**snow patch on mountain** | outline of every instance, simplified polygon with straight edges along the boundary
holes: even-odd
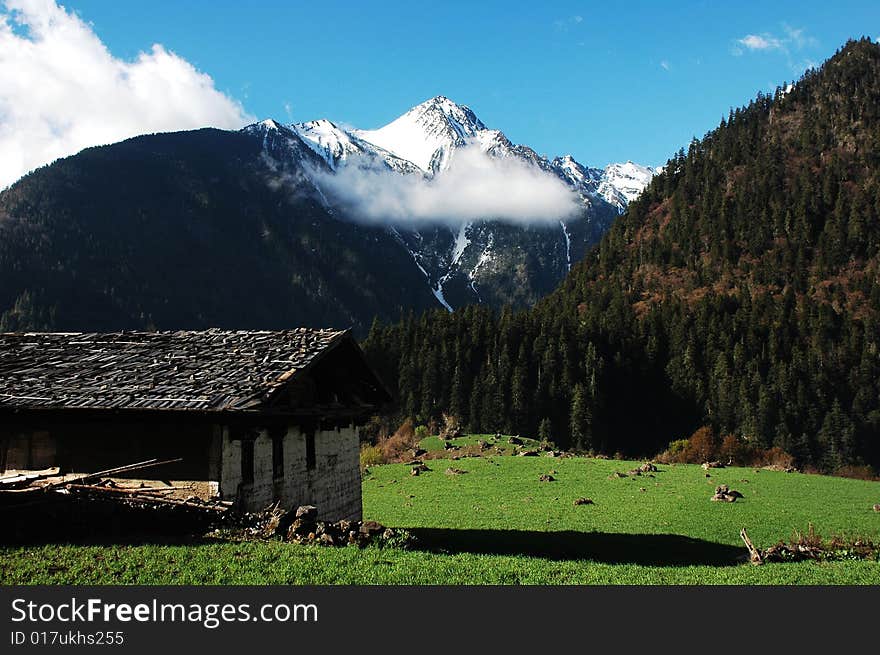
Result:
[[[404,174],[419,173],[419,169],[414,164],[370,143],[365,142],[325,118],[291,125],[290,128],[298,134],[313,150],[317,154],[325,160],[330,168],[335,171],[341,166],[354,162],[358,167],[381,168]]]
[[[452,259],[451,266],[456,265],[461,258],[470,241],[467,235],[467,231],[470,229],[471,223],[469,222],[462,225],[456,236],[452,253]]]
[[[564,221],[560,221],[560,225],[562,229],[565,241],[566,249],[566,266],[568,271],[572,270],[571,269],[571,240],[570,235]]]

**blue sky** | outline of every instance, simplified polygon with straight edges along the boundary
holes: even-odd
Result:
[[[550,156],[569,153],[590,166],[628,159],[658,165],[691,139],[714,127],[728,109],[801,74],[808,65],[822,62],[850,37],[880,35],[880,2],[624,2],[447,2],[272,2],[71,0],[62,4],[85,21],[116,58],[129,62],[157,42],[214,79],[217,90],[241,102],[248,115],[285,121],[325,117],[367,129],[384,124],[418,102],[440,93],[471,107],[488,126],[502,129],[509,138]]]

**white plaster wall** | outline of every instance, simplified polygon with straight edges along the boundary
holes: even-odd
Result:
[[[321,430],[315,432],[315,468],[307,469],[305,435],[295,426],[288,428],[283,438],[284,462],[284,476],[273,481],[272,440],[267,430],[260,430],[254,442],[254,482],[241,486],[241,441],[231,439],[228,428],[222,428],[221,471],[220,489],[224,498],[235,499],[241,494],[244,511],[258,511],[275,502],[280,502],[282,507],[291,509],[301,505],[317,506],[320,519],[334,521],[343,519],[360,520],[362,516],[361,481],[359,462],[359,443],[357,426],[353,425],[339,429]]]

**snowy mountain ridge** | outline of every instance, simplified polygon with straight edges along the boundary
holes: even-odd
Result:
[[[430,177],[440,174],[450,167],[457,149],[473,145],[493,157],[515,157],[554,175],[561,179],[577,193],[585,206],[598,197],[615,206],[620,214],[640,192],[657,171],[631,162],[609,164],[605,169],[583,166],[569,154],[549,160],[527,146],[514,144],[499,130],[487,128],[469,107],[457,104],[444,96],[436,96],[414,107],[386,125],[373,130],[345,129],[326,118],[283,126],[294,132],[335,170],[353,160],[360,166],[381,166],[405,174],[422,174]],[[279,129],[280,125],[270,119],[257,124],[268,129]]]
[[[323,199],[318,178],[311,179],[309,171],[323,170],[325,174],[335,174],[347,166],[432,178],[444,175],[462,148],[475,148],[493,158],[513,158],[558,178],[578,196],[582,209],[577,215],[554,224],[538,226],[518,225],[476,217],[459,225],[388,225],[388,234],[407,251],[440,306],[450,311],[469,303],[529,305],[553,289],[634,198],[638,196],[657,171],[630,161],[597,168],[582,165],[569,154],[549,160],[529,147],[512,143],[500,130],[488,128],[471,109],[440,95],[417,105],[383,127],[372,130],[345,128],[327,119],[283,125],[269,119],[242,129],[262,139],[264,152],[270,165],[280,170],[290,163],[296,180],[311,182]],[[323,198],[333,214],[337,211]]]

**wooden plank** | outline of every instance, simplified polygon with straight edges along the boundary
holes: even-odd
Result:
[[[79,484],[103,477],[110,477],[117,474],[126,473],[167,464],[176,463],[183,461],[182,457],[173,459],[163,460],[154,459],[118,467],[80,476],[73,479],[47,485],[44,489],[53,489],[73,484]]]

